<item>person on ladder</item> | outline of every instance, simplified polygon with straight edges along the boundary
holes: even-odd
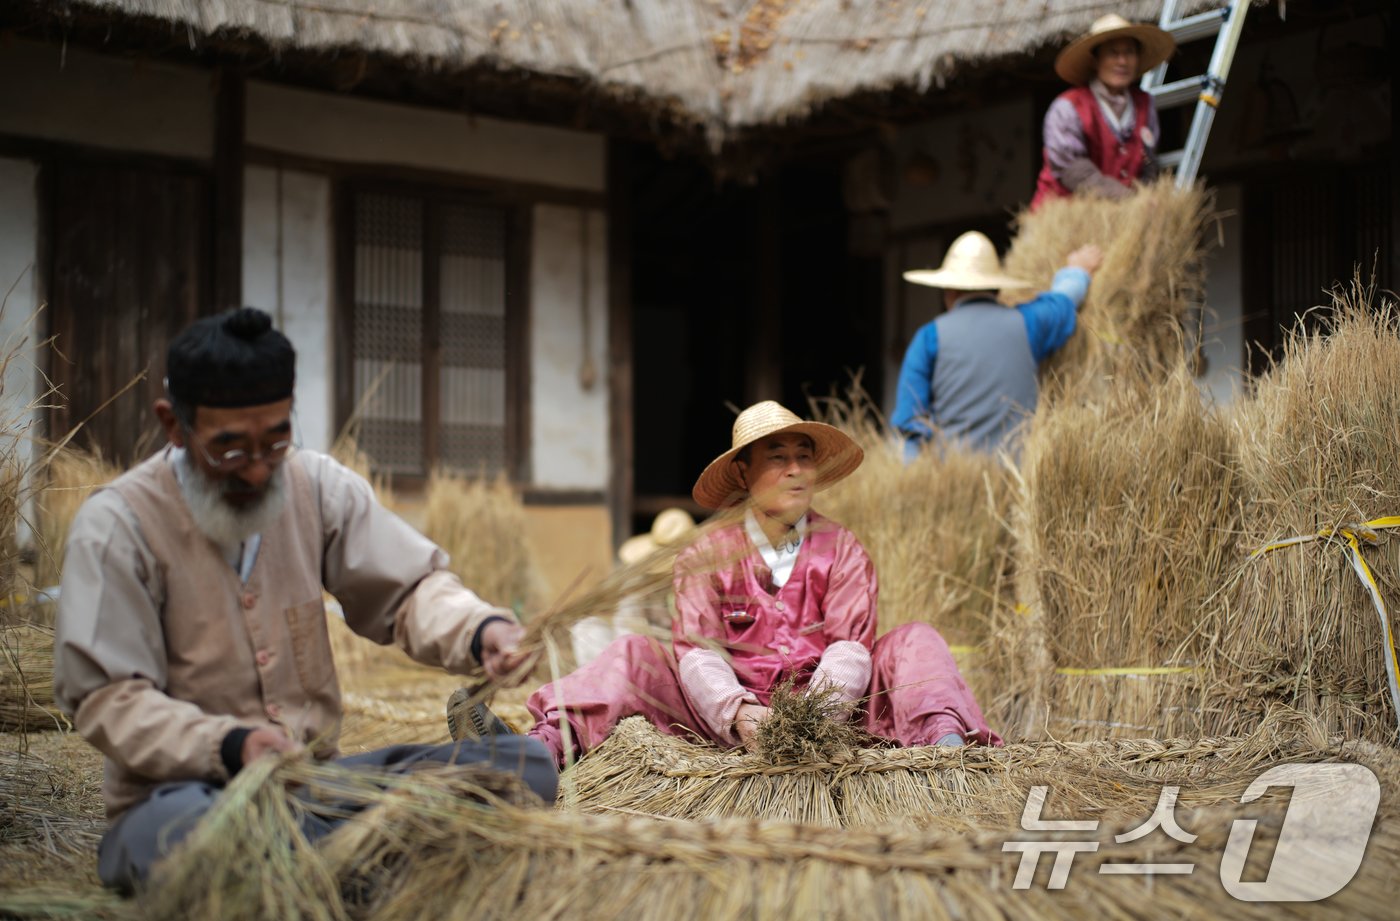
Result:
[[[1177,46],[1171,35],[1155,25],[1131,23],[1113,13],[1094,21],[1089,32],[1062,49],[1055,62],[1056,73],[1073,87],[1058,96],[1048,109],[1043,126],[1043,165],[1031,205],[1033,211],[1048,199],[1086,193],[1116,199],[1130,196],[1134,182],[1152,180],[1157,174],[1155,155],[1160,135],[1157,112],[1152,97],[1135,86],[1143,74],[1170,58]]]

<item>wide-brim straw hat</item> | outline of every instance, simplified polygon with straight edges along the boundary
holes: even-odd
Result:
[[[696,524],[691,515],[682,508],[668,508],[660,512],[654,519],[649,532],[634,536],[623,542],[618,551],[618,560],[626,565],[634,564],[646,558],[660,548],[678,543],[695,530]]]
[[[973,291],[994,290],[1031,287],[1028,282],[1004,274],[995,248],[989,238],[979,232],[969,231],[959,236],[948,249],[940,268],[911,270],[903,273],[903,278],[911,283],[953,290]]]
[[[767,436],[790,432],[805,434],[813,441],[817,472],[816,490],[823,489],[843,479],[860,466],[865,453],[850,437],[836,427],[823,423],[804,420],[774,401],[763,401],[747,408],[736,419],[733,427],[731,448],[708,465],[697,480],[692,491],[692,498],[703,507],[717,510],[747,495],[747,490],[741,482],[735,459],[743,448]]]
[[[1055,60],[1055,71],[1065,81],[1074,85],[1086,85],[1097,73],[1097,63],[1094,51],[1100,45],[1119,38],[1132,38],[1138,42],[1140,48],[1137,77],[1139,77],[1170,58],[1176,49],[1176,43],[1169,33],[1154,25],[1141,23],[1132,23],[1117,14],[1108,14],[1095,21],[1088,32],[1072,42],[1061,51]]]

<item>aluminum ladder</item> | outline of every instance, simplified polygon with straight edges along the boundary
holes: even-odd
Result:
[[[1179,45],[1185,42],[1217,36],[1207,73],[1164,83],[1167,66],[1165,62],[1144,75],[1140,87],[1152,96],[1159,111],[1185,105],[1195,98],[1196,107],[1184,149],[1158,154],[1158,163],[1164,168],[1175,168],[1177,188],[1189,186],[1196,178],[1213,121],[1245,22],[1249,0],[1232,0],[1224,6],[1183,18],[1176,17],[1181,0],[1165,0],[1159,24],[1160,28],[1170,33]]]

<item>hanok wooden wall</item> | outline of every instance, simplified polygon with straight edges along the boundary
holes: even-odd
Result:
[[[56,347],[47,372],[57,391],[50,414],[50,436],[57,438],[82,424],[76,443],[124,463],[131,463],[159,443],[150,403],[161,395],[165,352],[171,338],[210,303],[211,181],[206,171],[172,165],[71,160],[47,162],[41,171],[48,261],[47,293],[49,330]]]

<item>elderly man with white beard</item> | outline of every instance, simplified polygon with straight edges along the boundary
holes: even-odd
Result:
[[[522,663],[515,646],[523,632],[510,611],[486,604],[448,572],[445,553],[379,504],[367,482],[327,456],[294,447],[292,421],[295,352],[264,312],[244,308],[195,321],[172,341],[167,358],[166,396],[153,407],[169,441],[165,448],[89,498],[77,514],[67,543],[55,635],[55,691],[78,731],[106,756],[103,791],[110,823],[99,850],[98,873],[105,884],[128,891],[149,881],[153,867],[195,827],[233,775],[259,756],[311,748],[310,754],[367,770],[402,772],[427,763],[487,765],[517,774],[548,803],[558,782],[552,755],[536,740],[507,734],[440,745],[403,745],[339,759],[340,694],[324,612],[323,589],[338,598],[350,629],[380,644],[395,643],[420,662],[463,674],[482,666],[492,677],[503,678]],[[334,825],[311,812],[302,827],[313,841]]]

